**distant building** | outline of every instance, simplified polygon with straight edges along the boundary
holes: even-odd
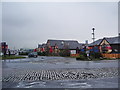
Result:
[[[38,44],[37,52],[41,52],[41,53],[46,51],[46,44]]]
[[[118,37],[111,37],[107,38],[109,37],[105,37],[102,39],[96,40],[96,41],[90,44],[89,43],[89,47],[90,49],[94,47],[95,45],[99,47],[101,53],[120,53],[120,48],[119,50],[120,46],[120,36],[116,36]]]
[[[6,55],[7,49],[8,51],[8,46],[6,42],[1,42],[1,50],[4,55]]]
[[[28,55],[26,54],[30,53],[34,51],[34,49],[26,48],[20,48],[20,50],[18,51],[20,55],[24,55],[22,54]]]
[[[46,44],[48,48],[49,46],[49,52],[52,53],[59,53],[61,49],[62,50],[68,49],[70,52],[70,54],[76,54],[76,49],[80,49],[80,48],[83,44],[82,43],[78,43],[78,41],[72,40],[53,40],[49,39],[48,41],[47,39],[47,44]]]

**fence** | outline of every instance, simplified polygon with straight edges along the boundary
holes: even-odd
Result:
[[[120,58],[120,54],[102,54],[103,57],[108,58]]]
[[[105,58],[120,58],[120,54],[103,54],[101,55]],[[71,54],[70,56],[74,57],[79,56],[79,54]]]

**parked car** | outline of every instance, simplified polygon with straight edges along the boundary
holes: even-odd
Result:
[[[32,52],[28,54],[28,57],[37,57],[38,56],[37,52]]]

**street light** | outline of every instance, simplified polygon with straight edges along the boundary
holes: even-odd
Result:
[[[92,33],[93,37],[92,38],[94,43],[95,39],[95,32],[94,34],[95,28],[92,28],[93,32]]]

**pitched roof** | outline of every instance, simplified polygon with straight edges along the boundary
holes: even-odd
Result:
[[[69,49],[76,49],[76,48],[81,46],[82,44],[83,43],[78,43],[78,41],[72,40],[54,40],[48,39],[50,40],[46,41],[50,43],[50,46],[54,46],[57,45],[59,49],[63,49],[65,45],[67,45]]]
[[[46,47],[46,44],[38,44],[38,48],[42,48]]]
[[[97,40],[87,46],[99,45],[101,43],[102,39],[98,39],[100,40]]]
[[[105,39],[111,44],[120,44],[120,37],[118,35],[118,37],[106,38]]]
[[[102,39],[97,40],[94,42],[88,45],[91,46],[96,45],[100,45],[101,41],[104,39],[105,39],[111,44],[120,44],[120,36],[116,36],[118,37],[108,37],[110,38],[106,37]]]

